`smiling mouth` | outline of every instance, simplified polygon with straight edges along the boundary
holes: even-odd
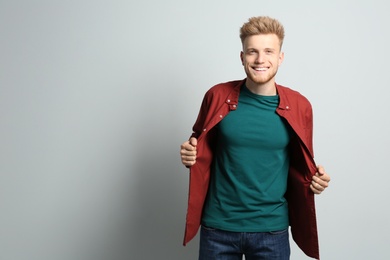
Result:
[[[254,67],[253,69],[256,71],[264,71],[268,70],[268,67],[259,67],[261,68]]]

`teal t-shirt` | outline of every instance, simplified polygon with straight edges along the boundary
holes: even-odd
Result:
[[[202,225],[229,231],[242,232],[264,232],[281,230],[288,227],[288,205],[284,197],[287,186],[287,179],[289,164],[289,158],[288,149],[290,128],[284,120],[276,114],[276,109],[280,100],[278,96],[263,96],[252,93],[243,85],[240,94],[237,109],[229,113],[217,126],[217,144],[212,171],[209,190],[203,212]]]

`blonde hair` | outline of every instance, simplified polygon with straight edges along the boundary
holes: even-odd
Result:
[[[277,20],[267,16],[261,16],[257,17],[253,17],[249,18],[248,22],[244,23],[242,27],[240,29],[240,34],[241,42],[243,43],[245,39],[249,36],[263,34],[275,34],[279,39],[280,43],[280,47],[282,47],[283,42],[284,38],[284,28],[282,24]]]

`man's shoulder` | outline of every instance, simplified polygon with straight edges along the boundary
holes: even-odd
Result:
[[[310,103],[308,99],[306,97],[296,90],[290,88],[282,85],[277,84],[277,87],[279,95],[285,96],[285,97],[289,99],[289,100],[294,99],[298,101],[302,101]]]
[[[234,89],[238,88],[243,84],[244,80],[233,80],[235,81],[230,81],[217,84],[211,87],[207,92],[214,93],[214,94],[219,93],[228,93],[232,91]]]

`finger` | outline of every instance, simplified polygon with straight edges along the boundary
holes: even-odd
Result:
[[[319,176],[321,177],[315,176],[313,176],[312,181],[313,182],[320,185],[321,186],[325,188],[328,187],[329,184],[327,183],[330,182],[326,179],[323,179],[324,176]]]
[[[185,147],[180,150],[180,155],[183,156],[187,156],[196,157],[197,153],[197,151],[195,150],[189,150]]]
[[[184,142],[181,146],[181,151],[184,150],[188,151],[192,151],[196,150],[196,146],[195,148],[194,146],[190,144],[190,141],[188,141]]]
[[[196,159],[196,155],[188,154],[190,155],[182,154],[181,156],[182,162],[183,160],[188,161],[195,161]]]
[[[310,187],[313,193],[315,194],[319,194],[323,191],[321,191],[317,189],[311,184]]]
[[[313,177],[314,180],[315,178],[319,180],[325,181],[326,182],[330,182],[330,180],[331,180],[329,175],[325,173],[322,175],[318,173],[316,173]]]
[[[184,164],[186,166],[191,166],[195,164],[196,162],[196,157],[191,156],[193,157],[182,156],[182,159],[181,157],[182,164]]]
[[[325,173],[324,175],[320,176],[321,180],[328,182],[330,182],[331,179],[329,175]]]
[[[326,173],[324,167],[322,165],[318,165],[317,168],[317,173],[319,173],[319,175],[324,175]]]
[[[192,166],[197,162],[195,161],[182,161],[183,165],[188,167]]]
[[[327,183],[322,181],[318,181],[318,182],[314,180],[312,180],[312,184],[315,189],[322,191],[327,187]]]
[[[195,137],[191,137],[189,142],[192,146],[196,147],[197,145],[197,139]]]
[[[320,183],[316,182],[313,180],[310,186],[312,190],[315,194],[319,194],[323,191],[324,191],[327,186],[327,183],[325,183],[325,186],[321,185]]]

